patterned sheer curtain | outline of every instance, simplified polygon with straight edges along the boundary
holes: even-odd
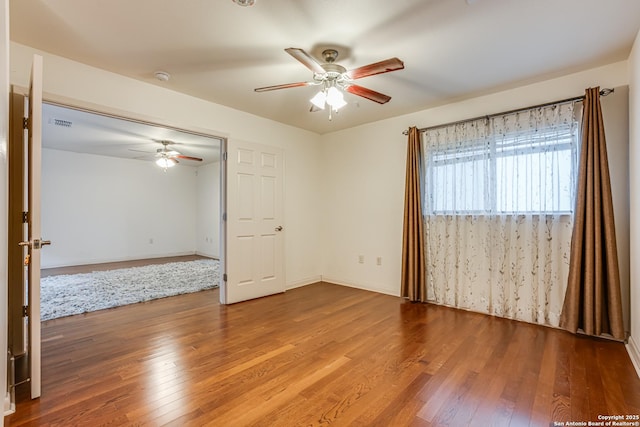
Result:
[[[573,103],[566,103],[426,130],[423,134],[425,162],[425,239],[428,300],[436,303],[529,322],[558,326],[567,282],[570,253],[577,159],[578,127]]]

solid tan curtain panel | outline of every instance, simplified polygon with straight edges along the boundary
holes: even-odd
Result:
[[[427,298],[425,260],[424,230],[422,206],[422,151],[419,130],[415,127],[410,127],[408,134],[406,169],[405,199],[404,214],[402,263],[401,296],[413,301],[426,302]]]
[[[561,327],[575,333],[580,330],[589,335],[598,336],[608,334],[619,340],[624,340],[624,331],[616,239],[611,188],[604,127],[600,100],[599,87],[587,89],[584,102],[582,129],[582,144],[580,155],[575,209],[568,282],[561,318]]]

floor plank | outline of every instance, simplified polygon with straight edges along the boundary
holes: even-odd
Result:
[[[19,387],[17,412],[5,419],[8,426],[69,425],[270,426],[322,425],[397,426],[475,425],[548,426],[554,422],[597,421],[599,415],[635,415],[640,407],[640,383],[623,344],[574,335],[558,330],[427,304],[411,304],[399,298],[320,282],[281,294],[229,306],[220,306],[216,289],[42,322],[43,381],[41,399],[29,401],[26,387]]]

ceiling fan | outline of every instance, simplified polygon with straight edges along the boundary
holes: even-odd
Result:
[[[171,145],[177,145],[178,143],[168,140],[153,140],[163,145],[162,147],[157,149],[155,154],[156,160],[156,164],[166,170],[167,168],[172,167],[179,163],[178,159],[200,162],[204,159],[197,157],[185,155],[174,149],[168,147]],[[132,151],[137,151],[146,152],[141,150],[129,149]]]
[[[344,100],[337,101],[335,106],[330,98],[333,94],[341,99],[342,93],[335,94],[339,89],[381,104],[387,103],[392,97],[352,83],[355,80],[365,77],[403,69],[405,64],[398,58],[392,58],[349,70],[335,62],[338,56],[338,51],[334,49],[325,49],[322,53],[324,63],[320,63],[305,51],[299,48],[288,48],[284,50],[313,72],[313,80],[309,81],[292,83],[256,88],[255,92],[261,92],[289,88],[321,85],[322,89],[318,95],[317,104],[312,98],[312,103],[320,108],[324,108],[325,102],[331,106],[330,112],[339,108],[345,104]]]

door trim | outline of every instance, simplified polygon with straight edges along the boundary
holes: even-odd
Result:
[[[226,195],[227,191],[226,176],[226,161],[222,158],[227,149],[228,141],[226,136],[217,135],[211,130],[194,127],[188,127],[172,124],[161,124],[159,118],[154,118],[122,110],[119,110],[82,101],[75,100],[57,95],[44,93],[43,96],[43,103],[76,110],[97,115],[176,131],[218,140],[220,141],[220,219],[220,231],[219,235],[220,253],[220,267],[221,271],[219,283],[220,297],[220,302],[224,304],[223,297],[226,293],[226,285],[223,279],[226,269],[226,221],[222,221],[223,215],[226,211]],[[21,87],[16,87],[17,93],[22,93],[25,89]]]

